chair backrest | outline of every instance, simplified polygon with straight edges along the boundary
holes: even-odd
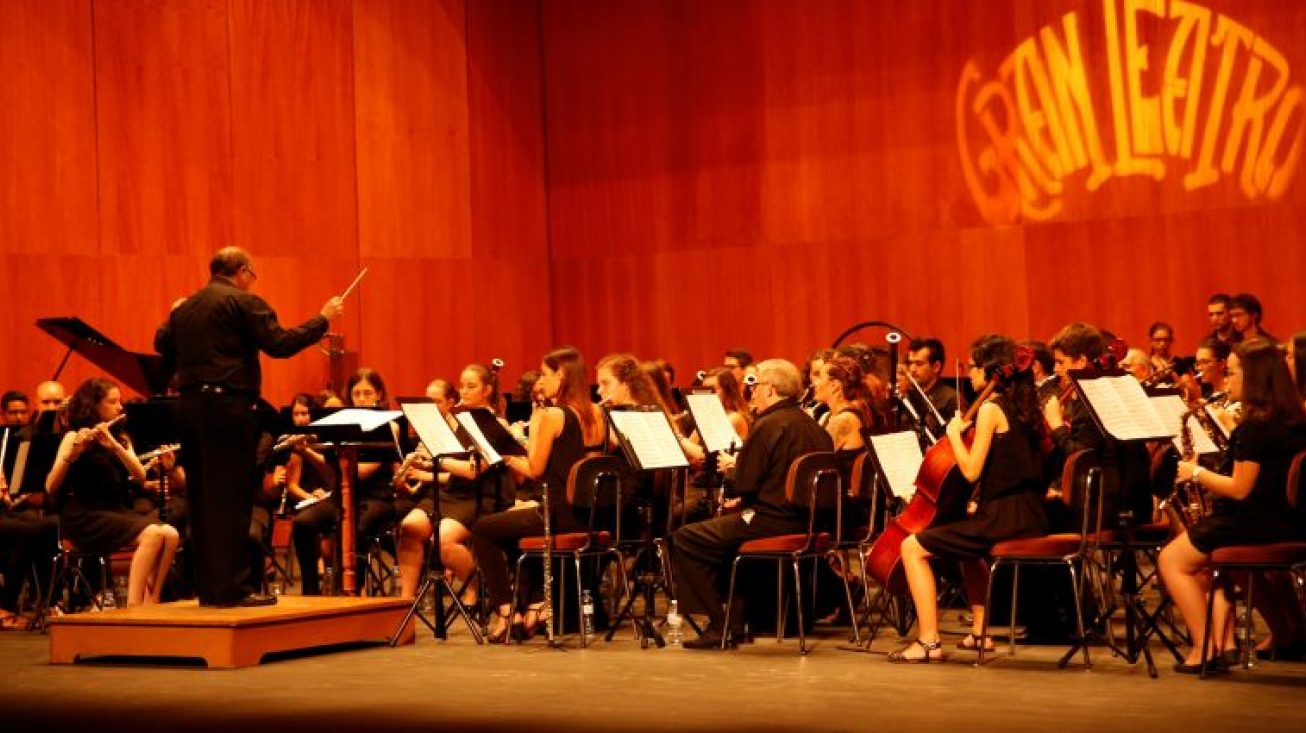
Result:
[[[613,530],[619,526],[618,518],[620,510],[621,476],[626,465],[619,458],[609,455],[586,456],[573,465],[568,475],[567,488],[568,501],[575,508],[589,511],[588,525],[591,531],[602,528],[598,526],[599,514],[608,511],[612,516]]]
[[[865,451],[856,457],[852,465],[847,493],[851,500],[858,503],[869,505],[867,534],[865,539],[869,539],[877,534],[876,529],[882,525],[881,515],[890,498],[887,482],[883,480],[869,451]]]
[[[812,452],[800,456],[791,463],[786,476],[785,490],[787,502],[795,506],[804,507],[808,510],[809,535],[814,532],[818,514],[823,513],[827,516],[830,509],[834,511],[833,521],[836,532],[842,523],[842,476],[838,457],[832,452]]]
[[[1298,503],[1301,491],[1301,483],[1303,479],[1303,472],[1302,468],[1303,460],[1306,459],[1306,451],[1302,451],[1295,455],[1291,463],[1287,478],[1286,495],[1289,505],[1295,509],[1298,507]]]
[[[1091,529],[1099,528],[1100,518],[1094,510],[1093,496],[1094,476],[1100,482],[1100,462],[1097,453],[1090,449],[1083,449],[1071,454],[1064,462],[1060,483],[1061,501],[1072,510],[1080,511],[1082,519],[1082,532],[1087,535]],[[1100,510],[1100,502],[1096,505]]]

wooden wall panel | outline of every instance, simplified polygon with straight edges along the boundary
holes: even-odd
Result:
[[[233,239],[230,75],[227,0],[179,0],[167,3],[96,3],[94,7],[97,131],[99,158],[102,246],[106,254],[181,254],[209,252]]]
[[[17,388],[31,395],[37,383],[51,377],[65,352],[59,344],[33,326],[38,317],[80,315],[91,318],[99,301],[94,85],[90,6],[88,0],[17,0],[0,4],[0,136],[0,263],[4,267],[6,306],[0,313],[0,389]],[[88,373],[84,365],[70,361],[66,374],[72,379]]]

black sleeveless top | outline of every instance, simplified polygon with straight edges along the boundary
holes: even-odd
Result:
[[[540,481],[547,482],[550,488],[550,497],[555,506],[569,505],[566,495],[567,481],[572,468],[576,463],[586,456],[586,449],[579,419],[572,409],[563,406],[564,422],[561,432],[554,439],[549,458]]]
[[[992,401],[1003,411],[1008,423],[1008,431],[1004,433],[994,433],[989,453],[979,480],[981,502],[1028,492],[1042,494],[1044,487],[1042,481],[1042,466],[1037,444],[1015,419],[1005,397],[1000,396]]]

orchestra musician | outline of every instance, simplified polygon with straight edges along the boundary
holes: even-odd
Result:
[[[11,486],[8,478],[14,471],[19,445],[30,431],[27,427],[29,414],[27,397],[20,392],[8,391],[0,400],[4,413],[4,422],[11,430],[7,433],[3,460],[0,464],[0,573],[6,580],[0,587],[0,631],[22,628],[22,619],[18,617],[20,591],[34,559],[43,555],[57,545],[57,519],[54,514],[46,515],[43,510],[45,494],[42,490],[20,495],[21,487]]]
[[[1224,591],[1211,587],[1206,570],[1209,555],[1220,547],[1306,540],[1306,517],[1287,503],[1286,486],[1288,469],[1295,455],[1306,448],[1306,410],[1275,345],[1263,339],[1241,342],[1227,361],[1228,385],[1232,397],[1242,403],[1240,419],[1230,438],[1230,446],[1220,472],[1206,470],[1195,462],[1180,461],[1177,479],[1191,482],[1215,498],[1213,515],[1202,519],[1171,541],[1161,553],[1159,564],[1164,582],[1186,623],[1193,647],[1184,661],[1175,665],[1176,672],[1197,673],[1201,669],[1206,593]],[[1217,598],[1212,641],[1213,656],[1207,672],[1227,670],[1223,655],[1229,618],[1227,599]],[[1273,614],[1266,618],[1274,633]],[[1276,641],[1288,641],[1276,633]]]
[[[293,508],[301,502],[311,499],[319,502],[328,498],[334,486],[334,473],[329,456],[305,440],[293,441],[285,467],[285,495],[277,513],[296,513]],[[312,421],[312,411],[317,408],[317,400],[313,395],[303,392],[295,395],[291,404],[291,421],[296,428],[306,428]]]
[[[1229,312],[1231,298],[1226,292],[1212,294],[1207,301],[1207,316],[1212,330],[1207,337],[1213,339],[1230,346],[1237,341],[1237,335],[1233,328]]]
[[[1158,321],[1151,324],[1148,331],[1149,335],[1150,349],[1148,356],[1152,372],[1163,372],[1172,368],[1174,359],[1172,352],[1174,340],[1174,332],[1171,325],[1162,321]]]
[[[702,382],[702,387],[713,389],[722,403],[731,425],[742,440],[746,440],[749,433],[752,416],[749,410],[749,403],[744,397],[742,387],[731,367],[722,366],[708,370]],[[701,436],[696,431],[690,435],[681,438],[680,442],[683,449],[692,462],[698,463],[703,461],[706,456]]]
[[[1208,398],[1214,395],[1227,394],[1226,381],[1226,362],[1231,350],[1230,345],[1217,339],[1208,337],[1200,342],[1195,352],[1194,364],[1203,397]]]
[[[479,593],[475,577],[476,560],[467,544],[471,537],[471,528],[479,516],[493,513],[510,501],[515,488],[504,466],[488,467],[470,454],[467,458],[444,456],[437,459],[433,471],[411,470],[412,477],[396,476],[399,494],[409,492],[404,483],[418,478],[422,485],[416,494],[397,502],[397,515],[401,517],[398,557],[401,574],[401,597],[413,598],[420,583],[424,546],[436,529],[435,522],[438,516],[438,548],[442,565],[452,577],[465,583],[462,599],[465,604],[475,604]],[[477,362],[466,366],[460,375],[457,394],[459,407],[492,409],[497,415],[502,402],[497,372]],[[464,430],[451,415],[442,409],[451,428],[467,442]],[[431,486],[438,486],[438,497],[429,491]]]
[[[930,528],[909,537],[902,544],[902,562],[916,610],[919,627],[917,640],[889,655],[890,662],[927,662],[944,658],[939,630],[936,585],[930,558],[940,557],[960,560],[972,609],[972,632],[958,644],[962,650],[990,649],[992,642],[982,636],[986,611],[981,600],[986,594],[988,570],[984,560],[992,545],[1004,540],[1043,535],[1047,528],[1042,504],[1045,491],[1038,446],[1042,428],[1032,373],[1014,368],[1015,342],[1004,336],[988,335],[979,337],[972,346],[968,367],[972,386],[981,391],[991,379],[997,379],[994,396],[980,406],[974,425],[973,442],[968,446],[963,436],[971,426],[959,414],[949,421],[946,431],[960,471],[969,482],[978,482],[977,508],[964,519]]]
[[[123,410],[120,388],[107,378],[93,377],[78,387],[66,409],[70,430],[63,436],[53,465],[46,479],[46,490],[60,508],[62,532],[80,551],[105,555],[135,542],[137,546],[132,557],[128,579],[128,606],[151,605],[159,602],[179,541],[179,534],[174,527],[159,522],[156,514],[142,516],[133,511],[130,502],[129,481],[144,481],[145,473],[121,424]]]
[[[958,408],[958,396],[954,388],[941,379],[946,357],[944,345],[937,338],[924,337],[910,340],[904,362],[904,366],[900,369],[898,386],[899,394],[905,399],[915,399],[908,377],[916,383],[944,422],[951,420]],[[917,411],[923,419],[930,412],[926,405],[916,405]]]
[[[1146,382],[1151,378],[1154,372],[1153,363],[1149,357],[1142,349],[1130,348],[1123,359],[1118,363],[1118,367],[1126,371],[1140,382]]]
[[[806,509],[792,506],[785,499],[785,483],[789,465],[804,453],[832,450],[830,435],[796,404],[802,390],[801,374],[792,363],[779,359],[761,361],[750,403],[758,415],[734,462],[735,488],[727,508],[736,510],[719,517],[684,525],[673,534],[675,592],[684,612],[706,614],[710,622],[698,638],[684,642],[686,649],[720,649],[724,633],[734,640],[742,637],[743,602],[735,604],[736,617],[725,619],[722,581],[729,576],[728,565],[741,544],[748,540],[807,531]]]
[[[583,356],[574,347],[562,346],[544,355],[535,389],[547,402],[532,413],[528,434],[527,456],[506,456],[504,462],[519,479],[547,482],[550,488],[550,521],[553,532],[584,532],[587,526],[575,513],[566,498],[567,479],[573,465],[586,455],[587,446],[603,444],[607,430],[600,408],[589,400],[589,385]],[[520,538],[543,536],[544,522],[538,501],[524,502],[509,510],[481,517],[472,527],[472,548],[482,571],[483,591],[496,613],[486,638],[493,642],[506,641],[510,633],[523,639],[534,635],[548,620],[543,613],[542,588],[521,577],[518,584],[526,590],[524,607],[514,609],[509,564],[516,560]]]
[[[1229,310],[1230,323],[1235,333],[1237,342],[1260,338],[1277,343],[1278,339],[1262,328],[1263,309],[1258,297],[1251,293],[1244,292],[1236,294],[1230,299]]]

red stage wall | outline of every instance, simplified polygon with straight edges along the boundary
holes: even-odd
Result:
[[[877,318],[944,339],[955,356],[981,331],[1046,338],[1072,318],[1098,322],[1140,345],[1155,318],[1173,321],[1184,353],[1205,330],[1204,300],[1214,290],[1257,292],[1267,308],[1267,326],[1282,337],[1306,325],[1295,276],[1306,267],[1304,185],[1299,169],[1306,118],[1306,4],[1260,0],[1170,3],[1120,0],[906,3],[874,0],[540,0],[11,0],[0,5],[0,148],[0,255],[8,273],[0,386],[30,390],[56,368],[63,349],[31,325],[41,316],[79,315],[126,346],[145,351],[172,301],[202,284],[211,251],[233,241],[255,253],[259,289],[288,322],[306,318],[365,265],[370,272],[336,327],[359,362],[381,369],[395,394],[419,392],[432,376],[454,377],[463,362],[504,358],[512,378],[554,343],[573,342],[593,358],[615,349],[671,359],[685,373],[715,362],[730,344],[798,360],[854,323]],[[267,362],[265,391],[276,402],[326,383],[328,359],[315,349],[287,362]],[[70,386],[96,371],[74,356],[63,377]]]

